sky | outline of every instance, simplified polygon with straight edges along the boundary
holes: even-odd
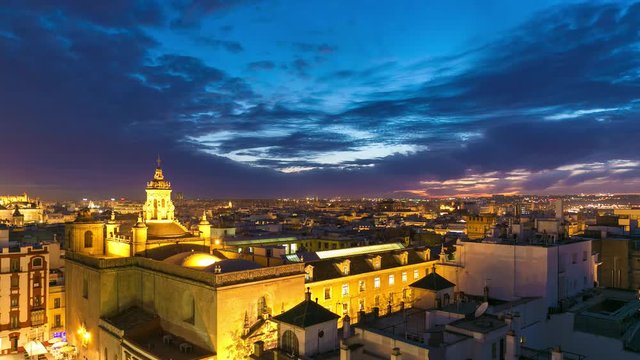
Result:
[[[0,9],[0,193],[26,193],[48,199],[144,197],[143,186],[152,176],[158,154],[174,190],[198,198],[264,198],[318,196],[416,197],[500,194],[638,193],[640,178],[640,2],[517,1],[472,1],[216,0],[8,1]]]

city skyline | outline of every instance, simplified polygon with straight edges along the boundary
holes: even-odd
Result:
[[[640,3],[541,1],[534,4],[497,1],[482,5],[469,1],[448,4],[415,1],[406,3],[246,1],[224,2],[123,2],[83,3],[11,2],[0,11],[0,116],[5,133],[6,167],[0,178],[0,193],[28,193],[44,198],[75,198],[142,197],[139,186],[149,180],[158,152],[174,189],[192,197],[234,198],[486,195],[496,193],[574,194],[579,193],[636,193],[640,180],[640,147],[630,136],[638,132]]]

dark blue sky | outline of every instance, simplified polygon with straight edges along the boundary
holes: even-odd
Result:
[[[5,1],[0,9],[0,138],[4,149],[0,174],[0,193],[25,191],[46,198],[142,196],[144,183],[152,175],[156,154],[161,153],[167,175],[177,191],[198,197],[385,196],[508,193],[639,192],[640,174],[640,5],[629,2],[489,1],[152,1],[40,1]]]

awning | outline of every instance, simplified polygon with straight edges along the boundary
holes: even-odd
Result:
[[[45,347],[41,342],[37,341],[31,341],[26,344],[25,345],[24,347],[26,351],[29,356],[35,356],[45,354],[48,352]]]

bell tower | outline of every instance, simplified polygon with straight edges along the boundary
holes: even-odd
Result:
[[[171,186],[170,182],[165,180],[161,166],[161,161],[159,156],[158,156],[156,169],[154,175],[153,180],[147,183],[146,191],[147,197],[146,201],[143,207],[144,217],[144,221],[173,221],[175,207],[172,202],[171,197]]]

